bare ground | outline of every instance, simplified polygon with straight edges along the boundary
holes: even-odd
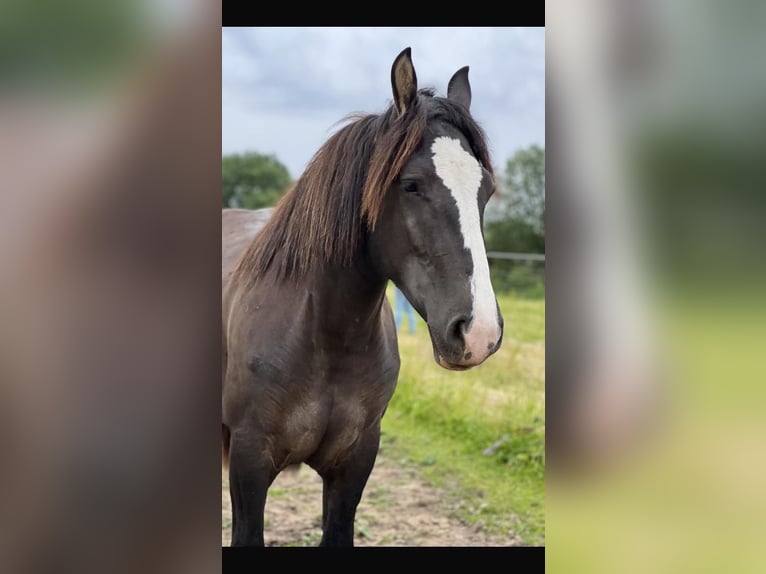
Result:
[[[524,544],[519,537],[510,532],[505,536],[491,535],[483,530],[481,523],[470,525],[462,522],[455,516],[454,507],[445,493],[428,484],[419,477],[416,469],[379,455],[357,511],[355,546],[511,546]],[[304,465],[296,472],[287,471],[278,476],[270,490],[266,506],[265,539],[267,546],[317,546],[321,538],[321,515],[322,481],[311,468]],[[231,534],[231,508],[227,478],[225,472],[222,476],[222,546],[229,546]]]

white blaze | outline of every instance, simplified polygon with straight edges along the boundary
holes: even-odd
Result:
[[[492,289],[487,258],[482,234],[478,203],[478,193],[482,179],[482,169],[478,161],[461,146],[459,140],[448,137],[436,137],[431,148],[436,173],[450,192],[457,205],[460,227],[465,246],[470,252],[473,263],[473,273],[470,279],[473,321],[465,335],[466,353],[472,353],[474,359],[485,358],[489,353],[488,345],[495,343],[500,335],[495,297]]]

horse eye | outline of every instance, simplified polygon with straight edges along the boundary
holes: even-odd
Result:
[[[414,193],[418,192],[418,186],[416,181],[410,180],[402,180],[401,183],[403,190],[409,193]]]

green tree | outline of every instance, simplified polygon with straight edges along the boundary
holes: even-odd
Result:
[[[499,189],[489,204],[485,229],[489,249],[500,251],[531,252],[544,253],[545,171],[545,150],[536,145],[518,151],[507,161],[505,171],[500,180]]]
[[[488,251],[495,251],[525,253],[545,253],[545,237],[527,222],[513,217],[488,223],[485,227],[486,242]]]
[[[274,205],[291,184],[291,177],[286,167],[273,155],[266,155],[252,152],[241,154],[227,155],[222,158],[222,193],[223,207],[237,207],[255,209]]]
[[[533,145],[527,148],[518,150],[506,163],[505,171],[500,178],[498,193],[492,200],[493,208],[487,220],[494,221],[511,220],[526,224],[536,234],[545,238],[545,150],[539,146]]]
[[[545,211],[545,153],[543,148],[535,145],[518,151],[507,161],[505,171],[499,178],[499,188],[488,205],[485,215],[485,237],[488,251],[531,253],[545,253],[545,241],[544,215]],[[490,259],[490,266],[493,285],[497,291],[513,291],[520,295],[536,297],[544,296],[544,263],[535,261],[521,261]]]

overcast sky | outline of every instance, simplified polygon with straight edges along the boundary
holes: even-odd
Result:
[[[532,144],[545,145],[544,28],[223,28],[222,109],[222,150],[224,154],[252,151],[275,154],[288,168],[293,178],[298,177],[313,154],[334,130],[334,125],[351,111],[382,112],[391,100],[390,68],[396,55],[408,45],[411,49],[419,87],[434,87],[439,95],[446,95],[447,83],[454,72],[466,64],[470,66],[469,78],[473,92],[471,112],[487,132],[495,166],[501,166],[518,149]]]

